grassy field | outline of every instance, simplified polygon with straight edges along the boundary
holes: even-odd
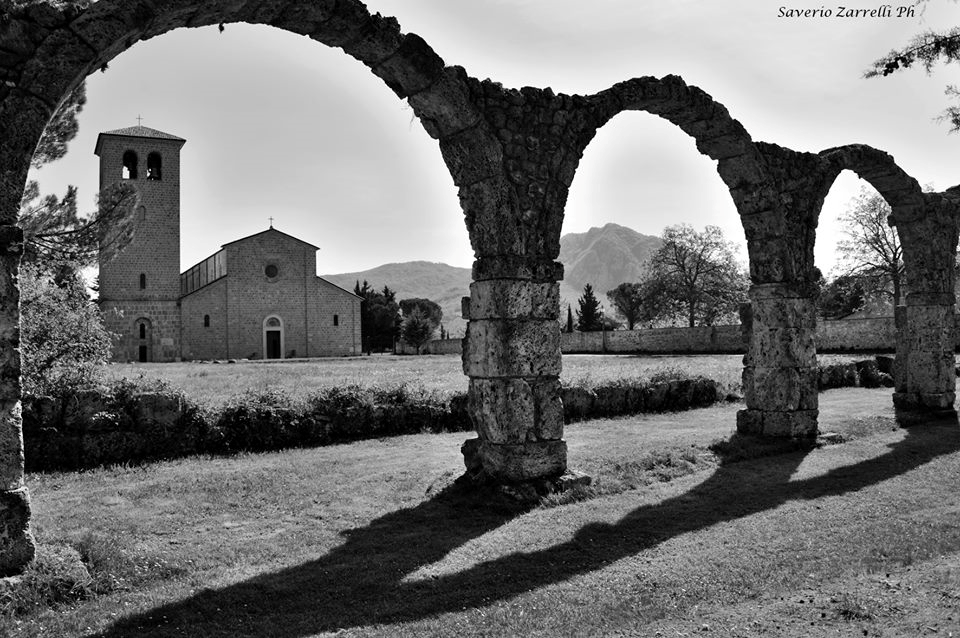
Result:
[[[165,381],[199,402],[209,405],[222,404],[232,396],[247,389],[262,390],[281,387],[296,397],[306,395],[316,388],[349,384],[389,386],[405,383],[443,392],[466,392],[468,378],[463,374],[460,357],[447,355],[401,356],[375,355],[371,357],[355,357],[283,362],[239,362],[234,364],[188,363],[144,364],[114,364],[106,367],[106,375],[112,379],[127,378]],[[721,382],[727,390],[739,389],[742,364],[742,355],[654,356],[620,355],[564,355],[561,379],[565,384],[594,386],[625,378],[644,378],[668,368],[681,370],[688,374],[699,374]],[[821,357],[821,362],[830,363],[855,357],[827,355]]]
[[[895,422],[889,390],[843,389],[821,393],[821,429],[843,433],[846,443],[737,462],[710,451],[709,442],[731,439],[736,404],[682,413],[586,422],[565,428],[571,466],[594,476],[597,488],[580,499],[520,512],[444,488],[463,468],[458,448],[465,434],[410,436],[321,448],[221,459],[190,459],[141,467],[29,476],[37,536],[43,544],[68,543],[91,557],[104,594],[57,610],[0,622],[0,635],[73,637],[410,636],[886,636],[960,635],[960,528],[956,524],[960,483],[960,428],[954,418],[901,430]]]

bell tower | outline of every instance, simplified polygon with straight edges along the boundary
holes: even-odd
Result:
[[[179,268],[180,264],[180,150],[186,139],[140,125],[101,133],[94,152],[100,159],[100,191],[120,183],[137,188],[140,200],[133,214],[131,239],[117,251],[111,246],[101,243],[99,259],[99,293],[101,310],[106,328],[120,336],[114,345],[113,356],[114,361],[174,361],[180,358]]]

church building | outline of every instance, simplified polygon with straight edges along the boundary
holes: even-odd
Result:
[[[113,350],[113,361],[161,362],[204,359],[273,359],[354,355],[361,352],[360,297],[315,275],[317,247],[271,227],[267,230],[227,243],[209,257],[180,274],[180,151],[185,139],[140,125],[99,134],[95,150],[100,159],[100,190],[119,182],[134,185],[140,194],[131,241],[112,255],[102,245],[99,263],[99,302],[106,329],[118,335]]]

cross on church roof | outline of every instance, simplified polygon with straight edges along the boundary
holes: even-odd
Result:
[[[270,227],[272,230],[273,226],[273,222],[274,218],[271,216],[272,217],[269,217]]]
[[[137,115],[138,126],[142,125],[142,120],[141,116]]]

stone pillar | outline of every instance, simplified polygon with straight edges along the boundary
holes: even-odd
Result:
[[[897,409],[931,411],[954,410],[956,376],[954,358],[955,331],[954,324],[954,304],[951,295],[943,295],[943,304],[917,303],[924,301],[935,301],[932,295],[907,294],[907,305],[896,307],[895,312],[897,343],[894,373],[895,383],[894,404]]]
[[[468,471],[472,476],[498,483],[514,483],[559,478],[566,470],[566,444],[563,440],[563,414],[559,376],[561,369],[559,309],[559,284],[554,281],[478,277],[471,286],[471,295],[464,305],[469,321],[463,349],[463,368],[469,378],[469,411],[480,438],[466,441],[463,450]]]
[[[15,226],[0,226],[0,577],[18,573],[34,558],[35,543],[30,530],[30,504],[29,495],[24,483],[24,452],[22,435],[19,337],[19,293],[17,281],[22,245],[22,231]]]
[[[818,399],[816,350],[815,345],[816,313],[813,300],[799,295],[783,284],[752,285],[749,293],[751,301],[741,311],[747,347],[742,378],[746,408],[737,413],[737,431],[744,434],[784,437],[808,438],[817,436]]]

